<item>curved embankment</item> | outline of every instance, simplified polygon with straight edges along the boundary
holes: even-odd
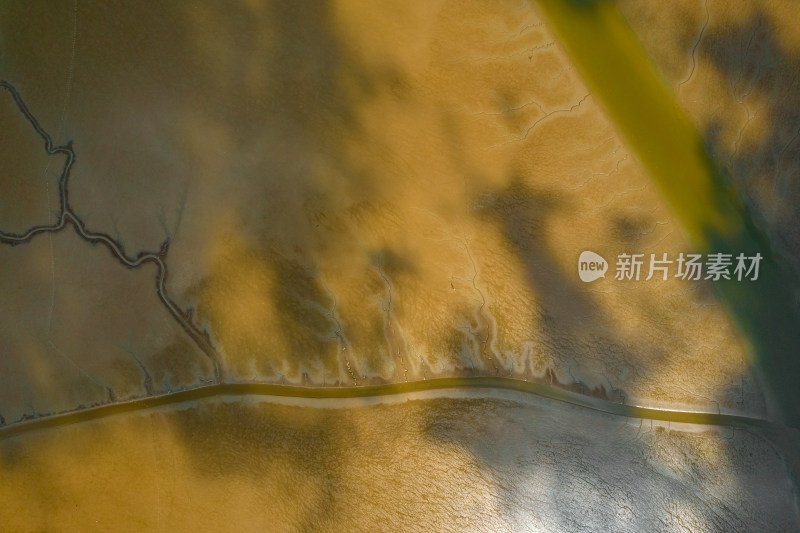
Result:
[[[429,391],[442,391],[450,389],[483,389],[488,391],[516,391],[563,402],[617,416],[680,423],[712,425],[746,429],[775,429],[779,427],[767,420],[736,415],[657,409],[612,402],[542,384],[501,377],[460,377],[456,378],[441,378],[410,382],[369,386],[349,387],[308,387],[260,383],[227,383],[211,385],[169,394],[116,403],[23,421],[0,429],[0,440],[38,429],[53,428],[109,417],[115,415],[220,396],[264,396],[315,399],[377,398]]]

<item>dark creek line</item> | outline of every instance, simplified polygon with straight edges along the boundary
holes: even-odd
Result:
[[[354,387],[311,387],[258,383],[221,383],[162,395],[115,403],[53,415],[48,415],[18,423],[0,429],[0,440],[40,429],[60,427],[101,419],[121,414],[223,396],[247,396],[280,397],[311,399],[326,399],[373,398],[429,391],[475,389],[487,390],[487,398],[494,391],[505,390],[526,393],[615,416],[639,419],[691,424],[711,425],[752,430],[774,429],[778,426],[767,420],[738,415],[656,409],[616,403],[537,383],[502,377],[460,377],[456,378],[440,378],[400,383]]]
[[[87,230],[82,220],[74,213],[69,204],[68,179],[75,160],[75,153],[70,140],[66,145],[54,146],[52,139],[29,110],[17,89],[7,81],[0,79],[0,86],[10,93],[18,108],[42,139],[48,155],[63,154],[67,158],[58,181],[60,208],[57,224],[49,225],[37,225],[20,234],[0,231],[0,243],[15,246],[29,242],[39,233],[57,233],[64,229],[68,223],[72,224],[80,237],[93,245],[100,243],[106,246],[115,258],[129,269],[137,268],[147,263],[153,263],[157,266],[156,287],[158,297],[173,317],[211,361],[213,365],[216,383],[222,383],[220,358],[206,331],[202,330],[191,321],[192,311],[181,311],[176,303],[168,296],[166,286],[168,272],[165,260],[171,240],[165,240],[157,253],[140,251],[135,257],[128,257],[125,253],[122,245],[107,234]]]

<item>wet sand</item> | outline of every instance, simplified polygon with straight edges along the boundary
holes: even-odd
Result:
[[[418,399],[399,403],[325,408],[277,404],[254,399],[207,399],[173,408],[126,414],[102,421],[20,435],[0,442],[0,506],[8,527],[17,529],[86,528],[177,530],[228,528],[233,522],[244,531],[351,530],[436,531],[480,531],[523,530],[574,531],[577,524],[602,530],[628,531],[659,530],[685,525],[701,531],[781,531],[798,526],[791,488],[780,459],[764,441],[745,432],[705,428],[692,432],[613,417],[553,402],[463,398]]]

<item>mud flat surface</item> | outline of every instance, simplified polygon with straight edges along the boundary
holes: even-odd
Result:
[[[502,395],[494,398],[462,397],[418,399],[384,404],[358,405],[355,399],[336,406],[331,400],[303,400],[303,405],[283,405],[262,399],[214,398],[51,430],[43,430],[0,441],[0,506],[7,527],[19,530],[46,529],[128,528],[162,530],[226,529],[234,522],[243,531],[339,531],[343,529],[361,531],[559,531],[594,530],[635,531],[794,531],[799,522],[793,491],[780,458],[766,442],[750,433],[706,426],[676,426],[611,416],[546,400],[534,400]]]
[[[768,427],[779,414],[754,370],[753,343],[739,329],[710,281],[669,278],[614,280],[615,260],[620,253],[676,257],[696,247],[699,233],[685,219],[715,223],[714,210],[703,211],[703,182],[683,176],[689,207],[678,205],[638,143],[625,137],[626,125],[582,76],[581,65],[545,17],[547,2],[252,2],[159,5],[84,1],[0,3],[0,512],[11,529],[200,529],[279,530],[510,531],[788,531],[797,529],[797,457],[780,455],[797,435],[777,430],[771,442],[740,428],[651,421],[506,393],[375,401],[356,397],[368,387],[407,387],[416,382],[501,378],[606,405],[699,411],[718,421],[744,416]],[[700,150],[731,177],[732,188],[778,258],[796,267],[794,192],[797,108],[793,91],[798,42],[778,1],[740,12],[680,1],[663,18],[642,2],[623,0],[610,8],[644,43],[639,59],[664,79],[658,110],[685,113]],[[244,395],[203,396],[201,391],[251,384],[306,391],[308,398],[290,400]],[[589,249],[611,263],[605,278],[586,284],[578,277],[578,256]],[[341,398],[314,399],[326,390],[346,391]],[[80,424],[59,422],[83,412]]]
[[[537,380],[630,403],[767,415],[764,399],[749,370],[750,360],[707,281],[580,282],[575,271],[579,252],[590,248],[612,261],[618,253],[681,253],[690,247],[636,158],[627,148],[534,7],[522,2],[506,2],[497,10],[480,3],[432,2],[424,7],[272,4],[157,8],[82,2],[74,6],[4,5],[5,20],[2,76],[14,85],[56,145],[71,140],[77,157],[70,176],[70,204],[88,230],[110,235],[129,256],[156,252],[169,241],[167,292],[197,331],[207,333],[227,380],[316,385],[382,383],[450,376],[506,376]],[[112,383],[133,360],[123,349],[87,353],[104,361],[94,380]],[[208,380],[207,360],[184,356],[181,371],[181,388]],[[58,263],[51,262],[50,291],[38,284],[27,298],[39,313],[49,313]],[[77,340],[92,334],[89,322],[69,329]],[[108,261],[107,276],[128,275],[125,266]],[[25,359],[25,349],[13,349],[9,358]],[[107,298],[135,303],[110,289]],[[45,330],[32,342],[49,343]],[[42,85],[43,77],[64,82]]]

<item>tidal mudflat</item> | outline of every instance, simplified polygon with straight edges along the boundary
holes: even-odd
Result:
[[[1,70],[57,144],[72,141],[77,158],[69,179],[70,203],[89,229],[114,237],[128,254],[155,253],[169,241],[167,292],[195,329],[207,333],[226,380],[352,386],[451,376],[505,376],[538,380],[630,403],[765,415],[768,407],[750,371],[748,355],[708,282],[673,279],[637,283],[602,280],[586,286],[575,275],[577,256],[587,248],[611,258],[622,252],[680,254],[690,246],[651,181],[534,6],[524,2],[504,2],[502,9],[437,2],[422,6],[326,4],[293,8],[282,4],[148,8],[126,3],[57,7],[40,19],[37,5],[4,5],[6,49]],[[119,399],[141,394],[147,374],[134,375],[130,338],[141,344],[134,349],[139,362],[164,349],[164,335],[129,332],[124,321],[110,348],[79,355],[61,346],[67,358],[102,358],[82,379],[113,387],[123,370],[138,383],[113,393]],[[42,279],[29,287],[28,313],[48,317],[52,306],[69,309],[53,278],[62,261],[47,251],[48,242],[70,237],[43,235]],[[199,386],[209,379],[208,361],[190,354],[191,337],[166,341],[183,366],[165,387]],[[120,295],[104,288],[109,300],[158,303],[142,289],[140,298]],[[39,358],[45,368],[65,360],[52,348]],[[91,333],[89,321],[69,326],[77,340]],[[107,276],[128,276],[126,266],[107,261]],[[35,398],[38,385],[23,374],[5,375],[27,385]],[[54,17],[63,21],[56,32],[39,31]],[[31,342],[50,346],[46,327]],[[65,81],[42,86],[43,75]],[[35,403],[37,413],[61,409]],[[34,44],[49,53],[29,55]],[[10,357],[25,359],[24,347]]]
[[[800,329],[728,300],[715,281],[667,275],[617,279],[615,261],[622,254],[673,258],[708,247],[708,233],[743,212],[769,246],[738,251],[768,251],[791,271],[796,260],[792,193],[798,117],[793,91],[797,42],[778,1],[740,12],[678,1],[664,18],[640,1],[601,2],[596,13],[638,46],[633,57],[606,45],[593,48],[612,77],[646,73],[647,91],[632,99],[629,85],[599,86],[548,9],[566,4],[521,1],[249,2],[155,5],[82,0],[70,3],[0,2],[0,511],[14,530],[68,528],[293,530],[614,531],[776,531],[797,529],[797,459],[787,452],[796,432],[760,433],[736,427],[654,421],[608,414],[635,407],[703,412],[717,423],[743,416],[771,429],[787,410],[773,401],[782,390],[758,371],[760,338],[787,339],[757,325],[768,322],[789,335]],[[471,386],[481,379],[536,385],[548,397],[584,398],[572,405]],[[461,392],[359,399],[371,386],[402,393],[435,379],[463,387]],[[250,384],[295,391],[306,399],[208,393]],[[610,262],[604,278],[583,282],[577,260],[587,250]],[[722,195],[710,187],[700,161],[730,174]],[[632,131],[629,114],[649,98],[656,100]],[[752,330],[736,327],[750,311]],[[684,159],[687,142],[698,150]]]
[[[0,441],[0,510],[11,529],[119,529],[166,530],[227,529],[232,524],[245,531],[377,531],[573,531],[577,528],[622,531],[670,531],[685,527],[695,531],[789,531],[798,527],[793,488],[780,457],[767,442],[747,432],[709,426],[685,426],[616,417],[552,401],[526,398],[513,394],[478,395],[455,391],[448,397],[421,396],[378,400],[274,400],[220,397],[122,415],[54,430],[40,430]]]

